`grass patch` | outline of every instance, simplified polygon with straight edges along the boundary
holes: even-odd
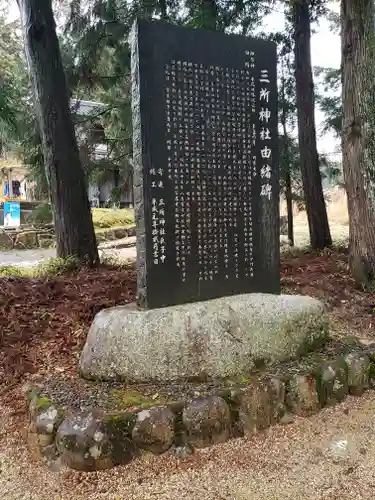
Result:
[[[134,209],[121,209],[99,208],[92,208],[92,217],[95,230],[96,229],[105,229],[128,226],[134,223]],[[31,224],[43,224],[52,222],[52,213],[50,204],[47,201],[39,204],[35,210],[27,217],[27,222]]]
[[[346,252],[348,247],[348,239],[343,238],[334,240],[331,248],[326,248],[322,250],[313,250],[311,246],[307,244],[303,245],[296,245],[292,247],[288,245],[284,245],[280,246],[280,254],[285,258],[296,258],[304,255],[323,256],[328,256],[333,254],[331,253],[342,252]]]
[[[147,408],[152,406],[156,404],[162,404],[165,400],[157,394],[155,394],[155,397],[147,397],[143,394],[135,390],[128,390],[119,388],[117,389],[112,389],[109,393],[109,403],[111,407],[118,409],[125,409],[133,407],[142,408]]]
[[[130,225],[134,223],[134,211],[131,209],[114,209],[96,208],[92,208],[92,216],[93,222],[95,229],[105,229],[118,227],[122,227]]]
[[[43,278],[70,275],[79,271],[82,267],[79,261],[73,257],[70,257],[65,259],[57,258],[52,258],[47,261],[36,266],[26,267],[22,267],[10,266],[0,267],[0,278]],[[134,267],[133,263],[127,261],[123,261],[112,256],[104,256],[101,260],[101,267],[111,268],[111,270],[126,271],[131,271]]]
[[[38,278],[59,276],[72,273],[79,270],[81,266],[78,260],[72,257],[64,259],[56,258],[51,258],[46,262],[33,267],[22,267],[8,266],[0,268],[0,277],[29,277]]]

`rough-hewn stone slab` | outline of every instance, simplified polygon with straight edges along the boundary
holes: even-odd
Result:
[[[137,382],[141,381],[216,378],[238,376],[251,371],[254,367],[276,361],[287,360],[323,343],[327,334],[327,325],[323,305],[315,299],[303,296],[250,294],[221,298],[207,301],[152,310],[140,310],[133,306],[117,307],[101,311],[94,320],[80,359],[81,374],[87,378],[120,379]]]

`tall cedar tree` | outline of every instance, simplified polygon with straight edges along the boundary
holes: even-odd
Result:
[[[99,258],[83,170],[80,160],[74,128],[69,107],[69,100],[66,82],[56,30],[52,7],[52,0],[18,0],[21,17],[25,49],[32,81],[38,122],[41,134],[45,167],[54,215],[58,257],[74,256],[86,265],[93,266],[99,264]]]
[[[286,90],[285,92],[286,80],[284,74],[284,69],[283,67],[281,80],[279,106],[281,107],[279,119],[282,126],[283,134],[282,139],[281,150],[283,157],[283,161],[284,165],[280,165],[280,174],[284,176],[285,192],[285,196],[287,208],[287,218],[288,242],[290,246],[294,246],[293,210],[293,200],[291,174],[291,155],[288,138],[287,124],[288,116],[288,104],[286,100]]]
[[[314,110],[314,94],[310,47],[311,35],[309,0],[294,0],[292,4],[295,50],[295,69],[297,108],[301,169],[309,228],[311,246],[315,249],[321,249],[332,244],[325,202],[323,193],[321,175],[319,167],[319,159],[317,149]]]
[[[374,282],[375,276],[375,162],[375,127],[374,42],[374,0],[341,0],[341,24],[343,84],[342,88],[343,110],[343,131],[342,135],[343,165],[344,178],[348,197],[350,252],[349,262],[352,274],[357,283],[366,287]]]

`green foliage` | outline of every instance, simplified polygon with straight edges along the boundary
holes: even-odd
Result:
[[[100,186],[111,177],[116,179],[110,202],[116,204],[125,185],[132,182],[132,140],[129,33],[135,18],[164,19],[172,23],[198,28],[214,29],[230,33],[235,32],[248,35],[261,25],[262,18],[275,7],[275,2],[259,0],[248,2],[240,0],[141,0],[136,2],[121,0],[94,0],[88,4],[81,0],[59,0],[54,6],[58,24],[62,26],[60,44],[71,97],[99,102],[104,106],[91,116],[74,116],[83,163],[88,183]],[[42,198],[48,199],[48,187],[44,170],[42,149],[33,106],[29,91],[26,67],[22,54],[22,41],[18,38],[12,26],[4,29],[0,21],[0,67],[10,68],[7,84],[17,85],[15,89],[6,87],[0,92],[0,136],[12,135],[12,148],[30,168],[30,177],[36,180]],[[287,22],[285,31],[267,36],[278,43],[279,57],[283,71],[283,95],[280,101],[280,111],[285,114],[288,128],[286,142],[282,137],[280,162],[282,190],[285,185],[285,173],[290,170],[296,199],[300,198],[301,186],[298,146],[289,134],[296,124],[292,31],[289,5],[281,2],[279,6],[284,6]],[[337,16],[326,9],[326,1],[321,0],[310,3],[312,21],[325,14],[337,26]],[[317,101],[323,110],[332,111],[332,119],[327,127],[336,126],[337,99],[331,102],[329,96]],[[99,145],[104,145],[107,149],[106,157],[94,158],[94,150]],[[333,85],[334,79],[332,75],[327,75],[327,85]],[[1,133],[4,116],[6,120],[6,133]],[[12,53],[17,55],[10,66],[8,59]],[[9,50],[10,43],[14,45],[15,50]]]
[[[22,41],[17,32],[18,22],[8,23],[4,17],[0,15],[0,154],[8,152],[14,148],[22,136],[22,121],[24,118],[24,111],[27,106],[28,92],[29,91],[27,74],[22,51]]]
[[[323,179],[327,179],[330,185],[338,185],[343,186],[343,179],[342,164],[337,161],[331,161],[328,157],[324,155],[320,155],[319,159],[320,161],[321,174]]]
[[[289,135],[285,136],[280,133],[279,138],[280,147],[279,145],[280,182],[280,191],[285,194],[285,189],[286,173],[289,171],[291,179],[295,202],[303,199],[303,191],[300,168],[300,159],[298,142],[296,138]]]
[[[0,267],[0,278],[51,278],[59,276],[70,275],[78,272],[82,267],[81,263],[73,257],[70,257],[65,259],[53,258],[49,259],[47,262],[31,267],[26,267],[6,266]],[[113,256],[104,256],[101,260],[103,266],[113,269],[117,269],[123,271],[128,271],[133,269],[133,264],[119,259]]]
[[[43,198],[48,198],[47,183],[45,177],[40,139],[38,131],[26,63],[23,53],[23,43],[19,31],[19,22],[6,23],[5,17],[0,17],[0,153],[10,153],[14,156],[18,157],[29,167],[30,177],[36,180],[39,192],[36,194]]]
[[[95,228],[105,228],[122,227],[130,225],[134,223],[134,211],[127,209],[111,209],[93,208],[92,213],[93,223]]]
[[[76,1],[71,3],[71,14],[66,24],[62,45],[69,80],[74,97],[93,100],[101,103],[105,106],[99,116],[84,120],[85,131],[92,130],[94,123],[98,124],[103,132],[99,142],[107,147],[108,154],[106,158],[92,159],[92,155],[86,155],[85,169],[89,181],[101,185],[107,178],[109,172],[113,172],[117,181],[113,190],[111,203],[118,202],[120,190],[132,179],[132,134],[130,72],[130,51],[128,39],[132,25],[136,17],[151,19],[164,19],[170,22],[197,28],[213,29],[230,32],[237,30],[247,34],[259,24],[268,7],[265,3],[259,0],[251,2],[240,0],[231,1],[215,0],[188,0],[181,2],[174,0],[152,0],[136,2],[130,2],[122,0],[94,0],[88,11],[84,2]],[[87,134],[86,147],[92,152],[96,142]]]
[[[135,390],[132,390],[121,388],[110,389],[109,394],[108,402],[112,408],[124,409],[131,407],[146,408],[156,404],[161,404],[165,401],[160,397],[159,396],[155,398],[151,396],[147,396]]]
[[[342,123],[342,110],[341,87],[341,69],[329,68],[315,67],[314,70],[316,76],[322,80],[323,92],[316,93],[316,101],[320,108],[325,114],[326,118],[323,124],[323,132],[333,131],[337,137],[341,137]]]
[[[133,210],[127,209],[92,208],[92,217],[95,230],[96,229],[108,229],[118,227],[125,227],[134,224],[134,214]],[[50,203],[44,202],[39,204],[30,216],[28,222],[35,224],[39,224],[50,223],[52,220],[52,212]]]
[[[81,266],[79,261],[73,257],[70,257],[65,259],[54,258],[45,263],[43,263],[35,267],[16,267],[12,266],[0,267],[0,278],[5,277],[26,277],[43,278],[54,277],[62,275],[70,274],[79,270]]]
[[[247,2],[243,0],[226,1],[220,0],[187,0],[180,6],[181,10],[186,10],[187,15],[182,18],[182,23],[189,27],[228,32],[240,32],[245,35],[250,33],[261,24],[261,19],[269,10],[271,6],[262,1],[258,0]]]
[[[52,222],[53,219],[52,215],[52,211],[50,203],[46,202],[41,202],[43,203],[40,203],[29,217],[28,221],[35,224],[43,224]]]

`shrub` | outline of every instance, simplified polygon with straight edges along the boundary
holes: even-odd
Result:
[[[96,208],[92,208],[92,216],[95,229],[102,228],[102,229],[122,226],[126,226],[131,225],[134,221],[134,215],[133,210],[127,209],[114,209]]]

